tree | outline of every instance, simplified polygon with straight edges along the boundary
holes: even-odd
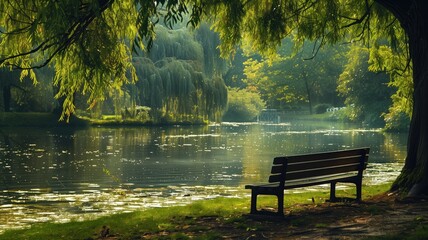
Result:
[[[309,111],[312,115],[312,107],[317,103],[322,103],[337,104],[340,98],[336,94],[336,81],[343,67],[343,62],[347,48],[342,45],[337,45],[325,48],[319,51],[316,56],[312,56],[314,43],[310,42],[306,43],[298,52],[293,53],[291,40],[287,38],[282,43],[276,55],[273,59],[264,59],[258,56],[249,58],[245,63],[245,68],[244,73],[248,76],[245,80],[248,85],[256,87],[261,93],[269,108],[290,108],[290,106],[299,107],[303,104],[309,105]]]
[[[225,61],[219,57],[219,53],[211,45],[219,39],[205,26],[199,29],[195,35],[186,27],[170,29],[159,25],[155,28],[157,36],[153,43],[151,51],[147,53],[141,52],[144,57],[133,57],[133,63],[138,79],[136,83],[127,85],[129,92],[135,92],[133,97],[138,96],[134,102],[138,105],[150,107],[154,122],[160,122],[164,120],[168,122],[178,122],[182,121],[199,122],[210,120],[220,120],[214,117],[222,114],[227,102],[227,90],[221,79],[219,79],[221,67]],[[212,97],[212,92],[223,92]],[[220,84],[212,84],[212,82],[220,80]],[[217,107],[211,106],[220,103]]]
[[[340,95],[345,96],[345,103],[347,106],[347,117],[352,120],[360,120],[371,126],[376,126],[381,127],[385,125],[383,118],[383,114],[387,112],[390,105],[391,107],[391,96],[394,89],[388,86],[389,79],[386,73],[382,72],[372,72],[368,70],[368,64],[369,52],[367,48],[356,45],[353,45],[348,53],[348,61],[344,70],[338,80],[338,85],[337,89]]]
[[[255,92],[253,92],[248,89],[229,88],[228,95],[228,105],[227,110],[224,115],[223,118],[224,121],[237,122],[247,122],[254,121],[260,114],[265,105],[261,98],[259,94]]]
[[[225,56],[234,51],[236,45],[245,42],[251,42],[251,47],[267,55],[275,54],[275,47],[281,45],[281,40],[287,36],[291,35],[298,41],[305,39],[320,41],[320,46],[341,41],[360,41],[373,48],[375,53],[381,46],[381,40],[388,41],[395,55],[401,57],[400,62],[408,61],[404,68],[388,70],[395,72],[395,76],[408,76],[412,70],[413,92],[411,96],[401,96],[408,99],[412,106],[408,145],[408,151],[402,172],[393,185],[392,190],[410,191],[410,195],[428,193],[428,127],[428,99],[423,94],[428,92],[428,47],[428,32],[427,27],[428,19],[424,16],[428,9],[428,2],[421,0],[367,0],[363,1],[351,0],[327,0],[323,1],[301,0],[244,1],[234,0],[232,1],[216,1],[212,3],[205,2],[204,11],[209,12],[215,22],[214,29],[219,32],[222,41],[221,50]],[[378,54],[376,63],[386,69],[396,65]],[[403,77],[402,81],[412,81]],[[401,91],[405,93],[410,91]]]
[[[126,71],[134,72],[130,59],[132,50],[138,46],[143,47],[141,43],[144,37],[149,47],[154,37],[154,25],[163,18],[167,26],[183,20],[183,14],[190,14],[189,25],[196,26],[203,18],[212,20],[214,29],[218,32],[221,40],[220,49],[224,57],[234,54],[238,44],[251,43],[251,48],[267,55],[275,53],[277,47],[285,37],[292,36],[298,44],[305,38],[314,41],[318,40],[320,46],[341,41],[360,41],[377,49],[380,45],[379,39],[388,41],[397,56],[408,57],[409,61],[405,68],[396,72],[412,70],[413,86],[411,120],[409,133],[408,152],[402,173],[394,185],[394,189],[414,189],[411,194],[428,193],[428,150],[428,110],[428,99],[423,94],[428,92],[428,51],[428,34],[426,13],[428,9],[428,2],[420,0],[223,0],[148,1],[144,0],[91,0],[83,1],[67,0],[59,1],[37,0],[0,1],[0,8],[4,14],[0,15],[1,38],[0,43],[0,66],[8,66],[19,67],[34,77],[30,69],[44,66],[52,63],[56,68],[55,82],[59,87],[58,97],[65,96],[65,115],[73,113],[73,96],[76,91],[89,94],[89,103],[93,104],[104,98],[104,94],[114,88],[119,89],[127,80]],[[384,61],[383,66],[390,65]]]

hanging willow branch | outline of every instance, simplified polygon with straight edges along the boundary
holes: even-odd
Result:
[[[26,70],[40,68],[44,67],[49,64],[56,55],[66,50],[71,45],[81,38],[87,30],[88,26],[104,11],[110,7],[114,0],[98,0],[99,5],[97,9],[82,3],[78,9],[83,13],[82,16],[74,20],[70,26],[66,31],[47,38],[31,50],[5,57],[0,59],[0,65],[3,64],[15,67],[16,68]],[[29,56],[38,52],[49,52],[50,49],[51,51],[42,63],[30,66],[31,67],[23,67],[15,63],[8,62],[10,60],[17,59],[21,57]],[[16,29],[9,31],[2,31],[2,34],[7,35],[22,34],[26,32],[29,33],[31,29],[38,26],[38,24],[42,24],[39,18],[32,21],[25,23],[29,25],[26,27]],[[8,21],[23,23],[23,22],[16,19],[10,16]],[[19,13],[25,12],[23,8],[16,9]],[[8,1],[9,5],[15,8],[10,1]],[[29,20],[32,17],[25,15]],[[42,23],[46,25],[50,23]],[[75,19],[70,16],[70,19]]]

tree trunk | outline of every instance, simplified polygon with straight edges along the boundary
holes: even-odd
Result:
[[[305,84],[305,86],[307,94],[309,106],[309,111],[311,116],[313,113],[312,106],[311,91],[311,87],[310,89],[307,77],[307,75],[304,71],[303,76]]]
[[[407,17],[403,19],[403,12],[399,19],[407,33],[409,40],[409,51],[413,66],[413,79],[414,83],[413,104],[412,118],[411,119],[408,140],[407,155],[402,172],[393,185],[392,190],[400,190],[409,191],[409,195],[414,196],[424,194],[428,194],[428,94],[428,18],[424,17],[428,9],[428,3],[423,0],[412,1],[413,5],[408,8]]]
[[[11,85],[7,84],[4,86],[3,87],[3,98],[4,108],[4,112],[9,112],[11,111],[10,106],[11,108]]]

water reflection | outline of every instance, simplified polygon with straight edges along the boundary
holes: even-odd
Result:
[[[406,134],[388,134],[375,130],[360,129],[353,126],[319,122],[315,123],[300,122],[274,125],[239,124],[234,123],[199,127],[109,128],[92,128],[74,131],[62,129],[1,129],[0,136],[0,232],[7,228],[24,226],[36,221],[63,221],[151,207],[184,204],[196,199],[224,196],[241,196],[249,194],[241,188],[245,183],[265,181],[269,173],[273,156],[342,149],[367,146],[371,147],[370,164],[365,175],[365,183],[374,184],[392,180],[397,176],[404,160],[406,147]]]

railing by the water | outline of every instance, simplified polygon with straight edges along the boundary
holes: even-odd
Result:
[[[263,109],[260,114],[260,115],[257,116],[257,122],[262,123],[280,123],[281,121],[281,114],[283,114],[276,109]]]

